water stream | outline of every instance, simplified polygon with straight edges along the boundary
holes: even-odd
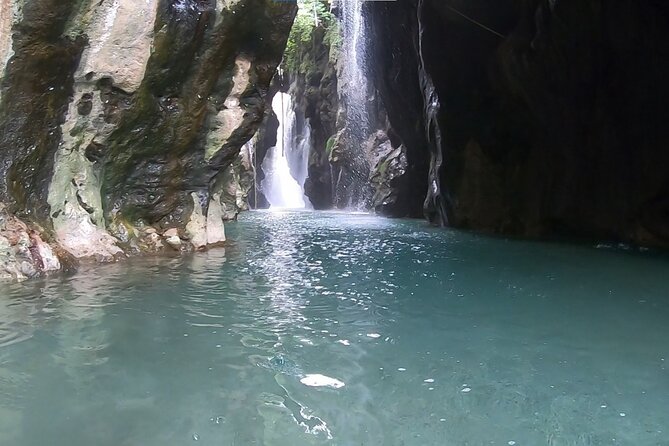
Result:
[[[351,130],[353,138],[356,138],[359,145],[367,135],[369,123],[366,107],[368,92],[368,81],[365,75],[365,68],[367,64],[367,32],[363,10],[364,0],[341,0],[342,15],[341,19],[342,25],[343,50],[341,55],[343,59],[342,82],[345,87],[345,95],[347,118],[346,124]]]
[[[261,183],[261,188],[271,207],[277,209],[301,209],[310,207],[310,202],[304,194],[304,186],[307,176],[308,156],[310,144],[304,137],[296,138],[294,134],[295,122],[295,114],[292,107],[292,100],[290,94],[280,92],[275,95],[272,104],[273,110],[279,121],[276,146],[269,149],[261,165],[265,176]]]
[[[345,161],[338,166],[335,189],[335,204],[339,209],[362,210],[369,208],[371,196],[369,185],[370,163],[365,143],[372,131],[368,106],[370,89],[367,71],[369,65],[368,54],[368,28],[363,6],[365,0],[342,0],[338,3],[341,8],[341,18],[342,46],[340,54],[342,68],[338,74],[339,95],[345,110],[345,119],[341,141],[345,147],[342,151]]]
[[[227,226],[230,242],[226,248],[184,258],[136,259],[123,263],[85,268],[75,275],[0,287],[0,444],[16,446],[319,445],[459,446],[464,445],[630,445],[667,445],[669,436],[669,258],[660,255],[600,247],[508,241],[429,227],[426,223],[335,213],[249,212]]]

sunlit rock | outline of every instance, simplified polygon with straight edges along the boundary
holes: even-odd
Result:
[[[139,87],[144,77],[153,42],[154,26],[159,0],[130,1],[126,0],[115,0],[102,2],[90,2],[73,21],[73,29],[68,31],[72,34],[83,32],[89,37],[89,46],[85,49],[75,76],[76,79],[85,79],[92,83],[103,78],[110,78],[115,86],[127,92],[133,92]]]
[[[171,247],[177,250],[181,249],[182,243],[181,239],[178,231],[175,227],[166,231],[163,235],[165,242]]]
[[[224,147],[235,130],[236,130],[243,124],[246,112],[246,108],[240,100],[242,95],[249,86],[251,63],[249,59],[243,56],[239,56],[235,62],[235,67],[232,79],[232,88],[225,101],[222,110],[210,118],[210,130],[207,136],[207,140],[205,148],[205,159],[210,160],[218,151]]]
[[[192,193],[191,195],[193,203],[193,209],[188,223],[185,228],[191,244],[197,249],[201,249],[207,246],[207,218],[204,214],[200,200],[196,193]]]
[[[6,67],[14,53],[12,46],[12,27],[21,20],[23,0],[0,0],[0,82],[3,80]],[[0,89],[0,99],[2,94]]]
[[[208,208],[206,224],[206,235],[207,245],[216,245],[225,242],[226,238],[224,224],[224,214],[220,199],[220,194],[217,193],[213,195]]]

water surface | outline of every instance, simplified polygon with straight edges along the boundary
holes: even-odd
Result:
[[[86,268],[75,275],[0,287],[0,445],[24,446],[315,445],[368,446],[491,445],[669,445],[669,261],[665,256],[614,249],[500,240],[431,228],[423,223],[335,213],[256,212],[228,225],[229,247],[185,258],[137,259],[119,264]]]

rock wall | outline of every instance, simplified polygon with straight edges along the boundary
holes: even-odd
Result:
[[[302,43],[297,50],[295,67],[287,72],[287,80],[296,115],[296,123],[295,134],[305,135],[305,127],[310,126],[311,146],[307,180],[305,184],[305,194],[309,198],[315,209],[330,209],[333,205],[333,185],[329,158],[332,141],[337,131],[337,118],[338,102],[336,66],[337,62],[337,51],[326,38],[326,30],[322,27],[316,27],[309,42]]]
[[[498,233],[537,237],[562,235],[614,239],[652,245],[669,246],[669,180],[665,171],[669,161],[669,131],[667,127],[669,91],[669,9],[663,2],[623,0],[614,2],[602,0],[450,0],[409,0],[401,2],[369,2],[367,6],[376,36],[373,49],[375,81],[385,103],[393,129],[406,147],[410,166],[424,182],[415,182],[411,188],[426,196],[425,213],[432,222]]]
[[[406,193],[407,169],[406,149],[398,138],[392,136],[382,102],[372,86],[363,106],[369,126],[365,134],[353,138],[348,128],[346,96],[352,86],[347,84],[343,76],[346,54],[344,54],[342,12],[335,4],[330,20],[322,20],[310,32],[308,38],[296,38],[292,52],[284,58],[286,71],[283,79],[275,78],[277,90],[289,92],[292,98],[296,120],[294,133],[297,137],[295,144],[304,143],[298,139],[310,134],[308,177],[305,184],[305,192],[315,209],[346,208],[355,207],[373,209],[382,214],[396,216],[420,216],[420,205],[413,207],[407,199],[411,194]],[[259,160],[263,158],[266,151],[274,142],[268,140],[258,151]],[[269,127],[275,123],[271,116],[266,122]]]
[[[249,193],[248,200],[249,206],[254,209],[268,209],[270,205],[262,190],[261,183],[265,176],[262,168],[262,163],[268,151],[277,144],[278,129],[280,124],[278,118],[271,107],[267,107],[263,121],[257,133],[254,137],[255,140],[253,158],[253,168],[255,181]],[[277,77],[274,78],[270,91],[272,98],[278,90],[278,86]]]
[[[200,248],[225,241],[223,219],[233,217],[238,210],[231,209],[230,186],[243,184],[248,194],[248,181],[230,170],[244,161],[239,152],[259,127],[269,100],[267,90],[281,58],[296,10],[296,4],[267,0],[0,0],[0,191],[0,199],[9,214],[24,220],[26,226],[75,257],[108,260],[134,252]]]

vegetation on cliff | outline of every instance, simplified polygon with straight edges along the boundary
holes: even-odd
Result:
[[[331,12],[330,0],[297,0],[299,9],[292,28],[285,50],[283,65],[286,70],[296,72],[308,71],[309,67],[303,66],[311,59],[301,57],[302,50],[314,41],[314,32],[318,29],[326,30],[322,41],[330,50],[330,57],[334,60],[341,41],[339,26],[336,16]]]

